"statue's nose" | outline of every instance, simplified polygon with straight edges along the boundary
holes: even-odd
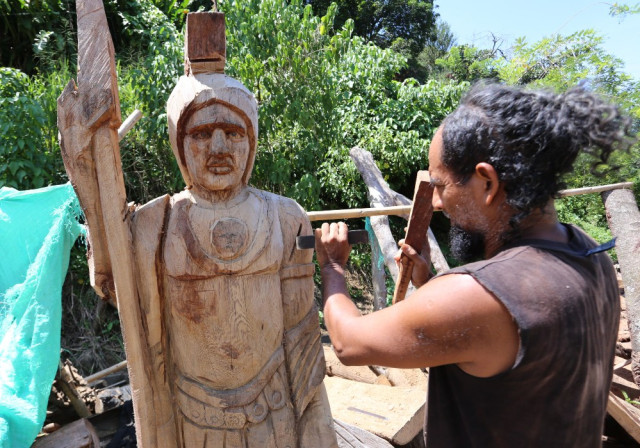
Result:
[[[223,152],[227,152],[226,136],[225,132],[221,129],[217,129],[213,131],[211,139],[210,150],[215,153]]]

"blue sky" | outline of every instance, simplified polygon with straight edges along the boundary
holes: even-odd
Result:
[[[565,35],[591,27],[604,37],[603,49],[623,60],[625,64],[624,71],[640,80],[640,14],[628,15],[620,22],[620,18],[608,16],[609,2],[581,0],[435,0],[440,17],[449,24],[459,44],[472,44],[483,49],[491,46],[491,33],[504,40],[501,49],[506,50],[512,45],[517,37],[525,36],[530,44],[554,33]],[[639,0],[613,0],[624,4],[635,5]]]

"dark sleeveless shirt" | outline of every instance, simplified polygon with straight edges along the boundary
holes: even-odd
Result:
[[[503,250],[492,258],[453,269],[444,274],[469,274],[508,308],[519,329],[520,346],[515,363],[508,371],[489,378],[480,378],[467,374],[454,364],[430,368],[425,437],[427,447],[461,448],[482,447],[496,448],[501,447],[600,447],[609,389],[611,380],[620,309],[619,292],[614,268],[606,253],[584,254],[598,245],[578,228],[566,225],[570,238],[568,244],[537,240],[522,241]]]

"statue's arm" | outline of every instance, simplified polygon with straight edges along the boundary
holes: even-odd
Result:
[[[286,198],[282,198],[279,215],[283,238],[284,248],[282,269],[280,274],[281,278],[281,287],[283,299],[284,321],[285,330],[293,328],[304,319],[311,309],[315,308],[313,275],[314,271],[314,265],[312,261],[313,250],[300,250],[296,248],[295,240],[298,235],[312,235],[311,225],[304,210],[294,201]]]
[[[318,310],[315,303],[313,275],[315,267],[312,261],[313,250],[298,250],[295,243],[296,235],[312,235],[312,227],[304,210],[292,200],[286,200],[281,208],[280,215],[284,246],[284,260],[281,278],[285,331],[285,345],[286,361],[300,441],[300,446],[311,446],[321,448],[337,448],[337,442],[327,396],[323,382],[325,371],[325,363],[320,334]]]
[[[293,402],[297,414],[300,418],[317,392],[317,388],[321,385],[325,371],[324,357],[320,339],[320,335],[318,311],[314,299],[314,285],[313,280],[314,266],[312,262],[313,250],[297,250],[295,243],[296,235],[310,235],[312,231],[310,223],[304,210],[294,201],[285,199],[280,208],[280,218],[284,244],[283,265],[280,275],[284,317],[286,360],[290,378]]]

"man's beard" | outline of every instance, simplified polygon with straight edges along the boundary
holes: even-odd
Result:
[[[483,233],[468,231],[456,225],[452,225],[449,232],[449,241],[451,253],[452,256],[462,263],[467,263],[483,259],[485,252],[485,237]]]

